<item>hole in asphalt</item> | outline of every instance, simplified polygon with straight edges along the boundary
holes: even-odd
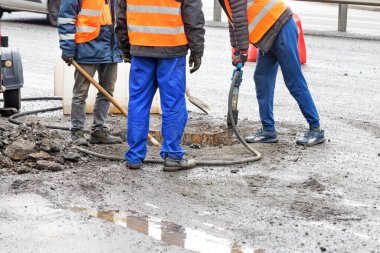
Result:
[[[72,207],[70,210],[77,212],[86,214],[133,230],[153,238],[164,242],[170,245],[175,245],[190,250],[204,253],[213,252],[224,253],[265,253],[265,250],[261,249],[255,249],[243,246],[237,243],[229,241],[228,239],[216,237],[203,231],[184,227],[180,225],[153,217],[140,215],[135,213],[128,213],[120,211],[99,211],[94,209],[77,207]]]

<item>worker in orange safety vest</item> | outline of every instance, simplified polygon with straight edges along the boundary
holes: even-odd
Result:
[[[164,161],[163,171],[174,171],[190,169],[196,166],[195,160],[188,160],[184,158],[185,153],[180,144],[187,120],[187,114],[185,97],[186,79],[186,56],[189,49],[191,53],[189,58],[190,74],[199,69],[204,49],[204,19],[201,0],[119,0],[117,19],[117,32],[123,57],[125,62],[131,62],[129,85],[128,125],[127,140],[129,148],[125,155],[128,169],[140,169],[146,156],[147,150],[146,140],[149,130],[149,114],[153,98],[158,88],[160,93],[162,116],[162,128],[163,142],[160,154]]]
[[[118,46],[118,42],[114,28],[115,21],[114,17],[116,0],[66,0],[62,2],[58,16],[58,28],[62,58],[69,66],[74,59],[86,71],[93,77],[97,71],[99,78],[99,83],[111,96],[114,92],[117,75],[117,63],[122,62],[122,58]],[[73,93],[71,113],[71,134],[74,145],[88,145],[88,142],[84,135],[83,127],[86,122],[85,103],[90,85],[90,82],[79,72],[75,71],[75,81],[73,89]],[[110,103],[106,97],[99,92],[97,95],[94,107],[93,120],[89,142],[95,144],[113,144],[122,142],[121,138],[109,134],[105,124],[110,105]]]
[[[302,72],[298,52],[298,29],[292,17],[292,10],[281,0],[219,0],[229,19],[230,41],[234,51],[233,65],[237,66],[240,62],[243,66],[247,60],[247,54],[250,43],[259,48],[259,52],[254,77],[256,88],[256,94],[259,106],[260,117],[262,124],[262,129],[255,134],[244,139],[248,142],[253,143],[259,142],[266,143],[274,143],[279,142],[274,119],[273,112],[274,92],[278,68],[281,67],[285,83],[292,96],[295,98],[302,113],[309,125],[309,129],[305,133],[296,143],[302,145],[311,146],[325,142],[324,132],[320,127],[320,119],[315,105]]]

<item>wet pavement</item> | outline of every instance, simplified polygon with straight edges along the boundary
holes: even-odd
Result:
[[[266,251],[262,249],[255,250],[251,248],[244,247],[235,242],[231,242],[224,238],[219,238],[200,230],[186,228],[180,225],[162,220],[156,217],[142,216],[137,213],[132,212],[114,211],[96,211],[98,210],[79,207],[73,207],[69,210],[86,214],[92,217],[98,218],[138,232],[171,245],[178,246],[192,251],[209,253],[216,252],[240,253],[247,252],[255,252]],[[214,227],[214,224],[204,223],[202,224],[208,227]],[[149,203],[145,203],[146,205],[155,208],[159,208],[154,205]],[[225,228],[216,228],[224,232]]]
[[[380,71],[378,42],[374,41],[306,36],[308,58],[303,70],[320,114],[322,125],[326,132],[328,141],[324,144],[310,148],[295,146],[295,140],[307,127],[297,105],[285,87],[280,72],[277,81],[274,111],[278,126],[280,141],[277,145],[254,145],[263,155],[263,160],[253,164],[225,167],[201,167],[178,173],[162,173],[161,166],[148,164],[140,171],[126,171],[124,162],[115,162],[84,156],[85,160],[62,171],[0,176],[0,244],[3,252],[188,252],[192,250],[203,252],[242,252],[380,252]],[[10,35],[10,44],[19,47],[22,55],[25,73],[25,86],[22,91],[24,97],[53,95],[54,79],[53,71],[55,62],[59,60],[58,37],[55,29],[47,25],[42,15],[17,13],[4,16],[3,33]],[[212,107],[213,116],[224,120],[226,113],[227,95],[233,68],[230,64],[228,30],[219,28],[207,28],[205,55],[201,69],[188,77],[188,84],[193,96],[201,98]],[[255,63],[248,63],[244,70],[244,78],[239,97],[240,123],[250,122],[246,128],[254,133],[259,127],[257,106],[252,78]],[[235,157],[245,152],[243,147],[237,146],[224,152],[224,148],[189,150],[190,155],[204,152],[199,157]],[[22,111],[54,106],[51,102],[23,102]],[[61,121],[61,112],[49,114],[53,121]],[[188,104],[189,110],[198,112],[194,105]],[[84,208],[79,212],[72,211],[73,207]],[[0,117],[0,123],[7,120]]]

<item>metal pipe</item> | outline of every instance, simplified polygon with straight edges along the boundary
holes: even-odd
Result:
[[[346,32],[347,28],[347,20],[348,4],[339,4],[339,8],[338,23],[338,31],[345,32]]]
[[[220,4],[218,0],[214,0],[214,6],[213,17],[213,21],[219,21],[220,23],[221,19],[222,9]]]

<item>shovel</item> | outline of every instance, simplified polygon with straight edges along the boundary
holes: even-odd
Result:
[[[195,97],[191,96],[189,89],[186,86],[186,95],[190,102],[201,110],[207,114],[210,114],[211,112],[210,108],[209,107],[206,103],[199,99]]]
[[[99,92],[106,96],[109,101],[126,117],[127,117],[127,111],[119,104],[118,103],[104,88],[100,86],[100,84],[95,81],[77,62],[73,60],[72,63],[73,66],[89,81],[97,88]],[[161,146],[159,142],[152,136],[149,133],[148,135],[148,139],[152,142],[154,146],[160,147]]]

